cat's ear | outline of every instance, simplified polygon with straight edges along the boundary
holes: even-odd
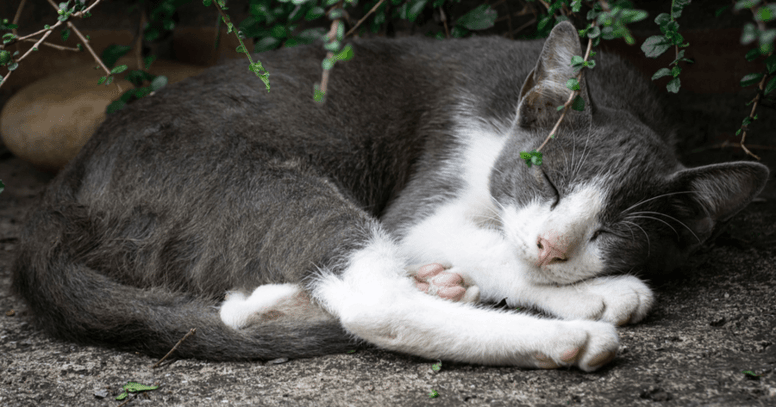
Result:
[[[572,56],[583,56],[577,31],[570,22],[562,22],[553,29],[545,43],[536,66],[526,79],[521,90],[518,111],[518,125],[525,128],[530,127],[552,127],[561,115],[557,107],[564,104],[573,91],[567,87],[567,81],[571,78],[575,78],[577,74],[571,64]],[[580,89],[580,95],[585,101],[584,111],[569,109],[564,120],[565,124],[577,127],[589,125],[591,118],[591,106],[584,73],[579,83]]]
[[[681,170],[671,177],[672,189],[677,192],[674,200],[676,213],[679,217],[695,234],[691,239],[703,241],[709,238],[717,225],[728,220],[752,201],[763,190],[769,174],[768,168],[761,164],[749,162],[731,162]]]

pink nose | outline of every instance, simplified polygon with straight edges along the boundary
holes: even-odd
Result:
[[[554,245],[548,240],[540,236],[538,239],[537,246],[539,250],[539,266],[545,266],[556,263],[562,262],[568,260],[564,250]]]

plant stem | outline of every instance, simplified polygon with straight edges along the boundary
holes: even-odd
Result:
[[[544,141],[536,151],[540,152],[543,147],[548,143],[550,139],[554,137],[560,125],[568,112],[575,97],[579,95],[580,91],[574,90],[571,94],[567,100],[564,104],[564,108],[562,113],[560,117],[551,131]],[[592,49],[592,39],[588,39],[587,47],[584,58],[584,61],[587,62]],[[581,83],[583,73],[585,69],[584,66],[577,75],[577,81]]]

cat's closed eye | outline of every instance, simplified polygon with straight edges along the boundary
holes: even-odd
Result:
[[[551,179],[543,169],[541,172],[547,182],[555,197],[555,201],[553,203],[550,208],[552,210],[559,204],[561,197],[558,189]]]

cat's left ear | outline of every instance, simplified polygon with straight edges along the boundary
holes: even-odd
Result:
[[[728,220],[752,201],[763,190],[769,174],[768,168],[761,164],[750,162],[733,162],[711,165],[682,170],[673,175],[670,181],[673,190],[677,192],[674,200],[676,213],[679,217],[694,233],[702,241],[708,239],[717,225]]]
[[[559,24],[553,29],[545,43],[536,66],[526,79],[521,90],[518,108],[518,125],[525,128],[534,127],[552,127],[562,114],[556,108],[564,104],[573,91],[567,87],[567,81],[571,78],[576,78],[577,74],[571,64],[572,56],[583,56],[577,31],[571,23],[564,21]],[[572,126],[576,128],[589,125],[591,121],[591,105],[584,73],[579,81],[580,95],[585,102],[584,110],[578,111],[570,108],[564,120],[564,126]]]

